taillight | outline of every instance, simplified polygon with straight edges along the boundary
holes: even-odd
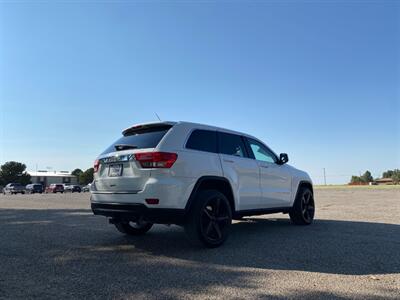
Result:
[[[147,198],[149,199],[145,199],[146,203],[151,205],[155,205],[159,204],[159,199],[155,198]]]
[[[100,162],[97,158],[94,163],[94,168],[93,166],[94,170],[94,173],[98,172],[100,166]]]
[[[171,168],[177,159],[177,154],[175,153],[161,152],[146,152],[144,153],[137,153],[135,154],[135,158],[140,164],[142,168]]]

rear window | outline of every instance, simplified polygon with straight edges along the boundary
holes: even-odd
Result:
[[[163,127],[151,128],[144,130],[128,132],[125,136],[123,136],[116,141],[100,154],[106,154],[112,152],[129,149],[133,149],[152,148],[156,147],[160,141],[172,126],[161,126]]]
[[[186,144],[186,148],[202,151],[211,152],[217,153],[217,136],[216,131],[202,130],[194,130],[191,134]]]

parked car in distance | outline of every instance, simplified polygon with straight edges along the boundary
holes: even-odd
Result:
[[[3,194],[16,194],[18,193],[25,194],[25,187],[19,183],[8,183],[3,189]]]
[[[227,239],[233,219],[240,219],[246,216],[280,213],[289,214],[291,222],[297,225],[308,225],[313,222],[315,209],[312,182],[308,174],[287,164],[289,155],[282,153],[278,156],[262,141],[248,134],[211,126],[186,122],[158,122],[135,125],[123,131],[122,136],[99,155],[94,164],[94,180],[91,186],[91,207],[94,214],[107,216],[120,232],[130,235],[140,235],[149,231],[154,223],[182,225],[189,239],[196,244],[208,247],[217,247]]]
[[[27,193],[32,194],[37,193],[41,193],[39,194],[43,193],[43,185],[41,184],[27,184],[25,188]]]
[[[82,192],[89,192],[90,190],[90,184],[86,185],[82,187]]]
[[[80,193],[81,191],[81,187],[78,185],[68,185],[66,186],[65,186],[64,190],[65,192],[69,192],[73,193],[76,192]]]
[[[56,192],[64,193],[64,185],[62,184],[49,184],[51,185],[46,188],[46,193],[58,193]]]

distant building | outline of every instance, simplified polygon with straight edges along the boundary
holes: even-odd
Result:
[[[27,172],[31,177],[31,182],[34,183],[41,183],[44,187],[48,186],[53,183],[70,184],[78,184],[78,178],[74,175],[67,171],[52,171],[40,170],[36,172],[32,171]]]
[[[387,185],[394,184],[393,179],[391,178],[383,178],[379,179],[376,179],[374,182],[378,185]]]

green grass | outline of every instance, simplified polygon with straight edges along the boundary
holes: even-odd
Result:
[[[314,185],[314,188],[317,189],[400,189],[400,185]]]

